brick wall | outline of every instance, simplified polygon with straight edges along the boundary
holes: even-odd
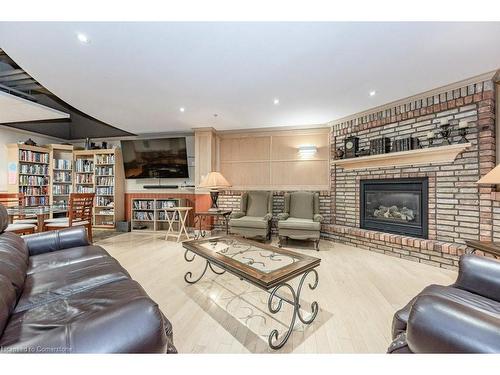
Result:
[[[380,251],[391,255],[445,267],[453,267],[457,265],[458,256],[466,250],[465,241],[469,239],[491,240],[500,237],[500,204],[494,200],[492,186],[480,187],[475,182],[495,166],[495,121],[494,84],[490,81],[484,81],[429,97],[421,98],[407,103],[332,125],[331,146],[332,156],[348,134],[360,137],[360,148],[369,148],[369,140],[385,136],[392,140],[409,136],[418,137],[423,147],[429,146],[425,135],[432,129],[438,135],[440,120],[446,118],[455,129],[461,119],[469,121],[467,138],[473,145],[460,154],[454,162],[447,163],[359,170],[347,170],[332,165],[331,184],[331,199],[332,225],[324,227],[324,235],[336,241],[347,242],[376,251]],[[405,178],[403,177],[429,177],[429,241],[421,248],[419,240],[411,240],[411,246],[401,244],[401,240],[408,242],[407,237],[374,238],[374,231],[350,230],[359,227],[359,179]],[[455,130],[452,134],[452,143],[456,143],[460,137]],[[439,136],[433,145],[439,146],[442,141]]]

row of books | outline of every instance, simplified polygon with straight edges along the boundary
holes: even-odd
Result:
[[[93,184],[93,175],[91,174],[77,174],[76,177],[76,183],[79,184]]]
[[[78,172],[93,172],[94,170],[94,165],[93,160],[81,159],[77,159],[75,163],[75,171]]]
[[[48,187],[46,186],[41,187],[33,186],[20,186],[19,188],[19,192],[24,194],[27,195],[47,195],[48,193]]]
[[[154,208],[154,201],[150,200],[146,200],[142,201],[138,200],[134,200],[136,201],[133,201],[133,207],[134,209],[138,209],[153,210]]]
[[[48,205],[49,203],[49,197],[47,196],[40,196],[36,197],[32,196],[33,197],[24,197],[24,206],[39,206]]]
[[[48,165],[38,164],[20,164],[19,169],[19,173],[22,174],[48,175]]]
[[[96,175],[107,176],[112,175],[114,174],[113,167],[109,166],[103,167],[101,166],[97,166],[95,172]]]
[[[71,160],[59,159],[54,159],[54,169],[66,169],[71,170],[72,168],[72,162]]]
[[[49,159],[49,154],[47,153],[43,153],[26,150],[19,150],[19,159],[20,161],[41,163],[47,163],[48,165]]]
[[[53,194],[58,195],[69,195],[72,191],[72,186],[70,185],[64,184],[66,185],[53,185]]]
[[[57,171],[55,172],[54,173],[53,182],[56,183],[71,183],[72,181],[71,176],[71,172]]]
[[[78,185],[76,187],[76,193],[94,193],[94,188],[90,186],[86,186]]]
[[[146,211],[135,211],[133,214],[133,218],[140,221],[141,220],[153,221],[154,219],[154,212]]]
[[[114,184],[114,178],[112,177],[100,177],[98,176],[96,180],[96,184],[99,185],[113,186]]]
[[[114,187],[112,186],[108,187],[97,187],[96,190],[96,194],[99,195],[114,195]]]
[[[104,154],[106,155],[96,155],[96,163],[99,164],[114,164],[115,162],[115,157],[114,155],[110,155]]]
[[[48,177],[42,176],[23,175],[19,175],[19,185],[32,186],[37,186],[48,185],[49,182]]]
[[[114,206],[113,199],[109,197],[105,197],[100,196],[96,197],[96,205],[104,207],[105,206],[112,207]]]

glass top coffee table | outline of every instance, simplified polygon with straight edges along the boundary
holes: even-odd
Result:
[[[316,269],[320,264],[321,259],[235,236],[224,236],[187,241],[183,242],[183,246],[186,250],[184,257],[186,261],[192,262],[197,254],[206,261],[204,268],[200,276],[194,278],[192,272],[187,272],[184,277],[186,283],[193,284],[200,280],[209,268],[213,272],[219,275],[228,272],[240,278],[269,293],[268,308],[271,313],[275,314],[281,310],[283,302],[289,303],[293,308],[293,315],[288,330],[283,338],[279,338],[276,328],[270,333],[268,341],[271,348],[279,349],[286,343],[292,332],[297,318],[304,324],[312,324],[318,313],[319,307],[316,301],[311,304],[311,315],[306,319],[301,313],[300,296],[303,285],[308,275],[312,273],[313,279],[308,285],[311,290],[317,287],[319,279]],[[288,281],[300,277],[299,285],[295,290]],[[285,289],[291,297],[287,297],[279,292]],[[218,267],[222,271],[216,270],[214,266]],[[189,253],[195,254],[190,257]]]

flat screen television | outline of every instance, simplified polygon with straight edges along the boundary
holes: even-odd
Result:
[[[178,137],[176,138],[168,138],[141,140],[129,140],[121,141],[125,174],[125,179],[164,178],[189,178],[186,142],[186,137]]]

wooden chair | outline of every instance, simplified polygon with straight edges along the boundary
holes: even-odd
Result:
[[[60,218],[45,220],[44,225],[46,230],[54,230],[76,226],[86,226],[89,241],[92,242],[92,215],[95,193],[71,193],[69,199],[68,212],[68,216],[64,218]]]
[[[36,225],[38,221],[35,219],[25,219],[24,216],[19,215],[19,216],[11,216],[12,223],[8,225],[5,231],[8,232],[12,232],[18,234],[30,234],[35,232]],[[24,207],[24,195],[21,193],[0,193],[0,204],[6,207]]]

